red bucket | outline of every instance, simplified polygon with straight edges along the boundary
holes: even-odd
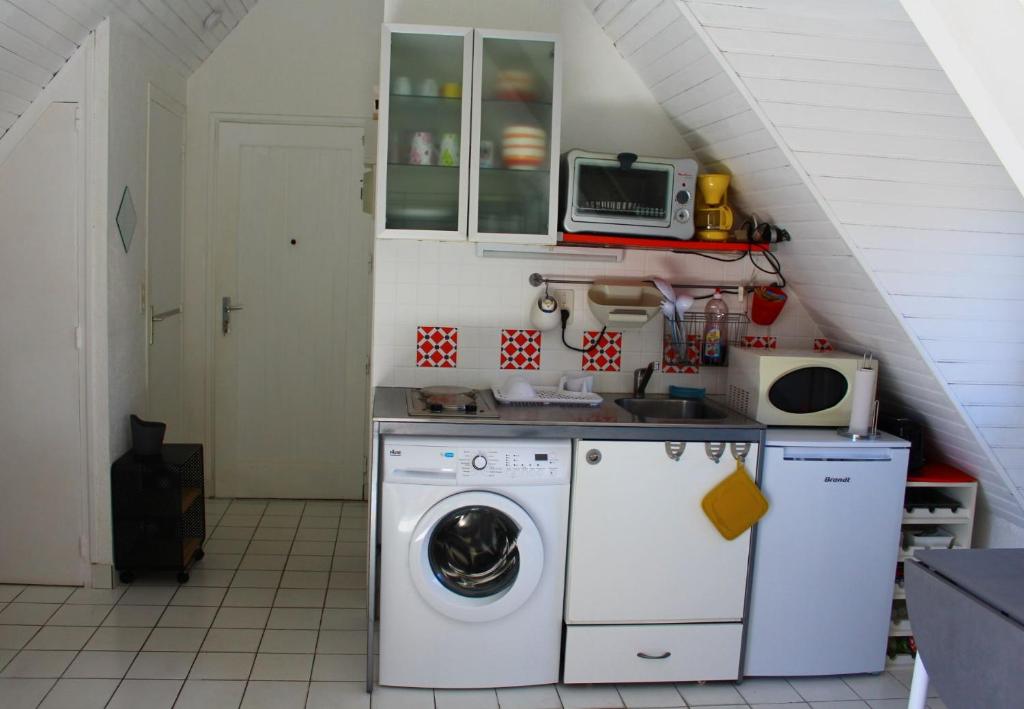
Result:
[[[788,298],[781,288],[774,286],[754,288],[752,300],[751,319],[755,324],[765,326],[773,324],[781,312]]]

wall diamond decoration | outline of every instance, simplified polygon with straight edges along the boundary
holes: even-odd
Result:
[[[542,334],[539,330],[527,329],[503,329],[501,333],[500,360],[500,369],[536,370],[540,368]]]
[[[133,237],[137,222],[137,215],[129,189],[126,185],[124,189],[116,217],[116,222],[120,236],[125,252],[128,252]]]
[[[607,331],[598,341],[600,331],[585,331],[583,335],[582,347],[589,347],[588,351],[582,355],[581,369],[585,371],[620,371],[621,365],[622,341],[622,332]]]
[[[422,326],[417,327],[417,340],[416,367],[454,368],[457,366],[458,328],[454,327],[432,326]]]

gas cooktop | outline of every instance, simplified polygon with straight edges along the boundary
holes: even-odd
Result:
[[[407,392],[408,415],[432,418],[498,418],[499,414],[489,392],[454,386],[433,386]]]

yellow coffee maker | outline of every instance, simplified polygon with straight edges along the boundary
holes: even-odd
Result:
[[[728,174],[708,174],[697,175],[698,191],[694,219],[697,238],[706,241],[726,241],[733,227],[733,212],[728,205],[727,194],[730,178]]]

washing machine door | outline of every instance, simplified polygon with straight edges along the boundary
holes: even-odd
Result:
[[[435,504],[419,521],[412,536],[409,558],[412,579],[423,599],[437,611],[453,619],[474,622],[495,620],[515,611],[530,598],[540,580],[544,562],[544,551],[540,532],[527,512],[512,500],[496,493],[480,491],[456,493]]]

